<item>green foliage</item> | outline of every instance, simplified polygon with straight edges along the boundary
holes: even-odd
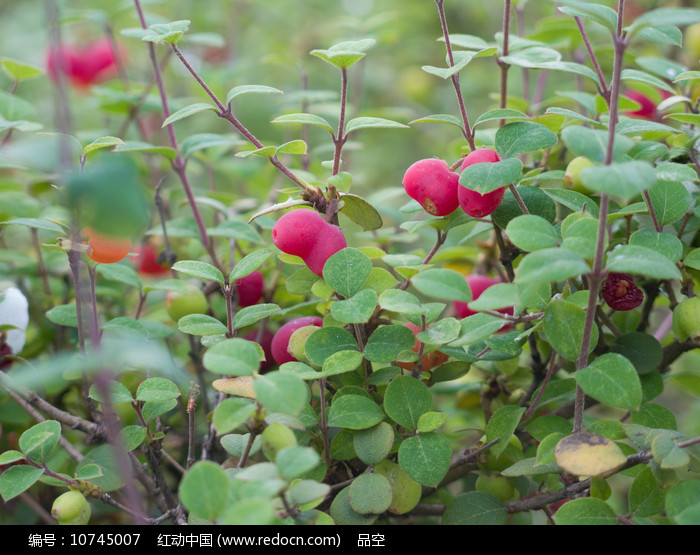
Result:
[[[260,2],[215,2],[173,21],[172,6],[142,3],[149,26],[134,28],[135,9],[74,4],[54,22],[76,65],[59,68],[24,24],[35,5],[16,3],[0,23],[0,47],[14,56],[0,58],[0,196],[0,493],[6,505],[1,523],[38,523],[37,502],[48,512],[54,500],[59,523],[128,523],[132,517],[117,501],[137,491],[149,523],[248,525],[317,524],[571,525],[700,523],[697,437],[700,231],[697,99],[700,71],[695,42],[700,10],[665,6],[626,12],[620,32],[614,7],[576,0],[527,2],[528,18],[514,35],[516,7],[504,17],[502,4],[452,5],[390,1],[363,4],[280,1],[274,12]],[[492,212],[477,219],[460,207],[443,217],[431,216],[401,188],[403,174],[415,161],[435,157],[460,176],[455,194],[504,195]],[[300,257],[280,252],[272,238],[278,217],[299,206],[319,212],[325,230],[338,225],[348,247],[336,250],[314,229],[298,228]],[[131,253],[118,263],[93,263],[79,233],[86,226],[131,241]],[[602,287],[609,273],[625,273],[645,295],[639,307],[618,310],[603,300]],[[97,38],[109,34],[105,73],[93,73],[77,59],[99,51]],[[318,316],[323,325],[305,327],[282,346],[275,332],[301,316]],[[500,161],[461,166],[463,156],[483,146],[497,151]],[[245,307],[243,278],[261,276],[258,301]],[[495,279],[481,291],[469,274]],[[189,306],[176,306],[182,294],[197,296]],[[438,36],[442,16],[454,34]]]

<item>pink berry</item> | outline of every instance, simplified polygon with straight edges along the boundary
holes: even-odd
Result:
[[[340,228],[325,221],[317,212],[303,209],[291,211],[284,215],[278,220],[273,228],[272,235],[273,243],[282,251],[288,254],[301,257],[312,272],[320,276],[327,259],[340,250],[347,247],[347,242]]]
[[[284,214],[275,224],[272,231],[272,242],[282,251],[293,256],[305,257],[315,245],[328,224],[315,210],[299,209]]]
[[[302,327],[312,325],[322,327],[323,321],[320,317],[312,316],[308,316],[293,320],[283,325],[275,334],[272,340],[270,348],[272,356],[278,365],[288,362],[298,361],[288,351],[289,341],[293,332]]]
[[[447,163],[443,160],[432,158],[417,161],[407,169],[403,179],[403,184],[408,195],[415,200],[419,202],[427,213],[437,216],[445,216],[455,211],[459,205],[457,193],[459,186],[459,175],[449,170]]]
[[[499,205],[505,192],[505,186],[486,194],[482,194],[462,186],[458,187],[458,201],[463,210],[469,215],[476,218],[482,218],[492,213]],[[494,150],[486,148],[482,148],[473,151],[464,158],[461,169],[462,171],[467,167],[475,163],[492,163],[502,160]]]
[[[94,41],[85,47],[81,48],[75,46],[63,45],[60,50],[50,50],[47,55],[47,73],[56,80],[59,70],[63,72],[74,86],[78,88],[86,88],[116,75],[117,59],[111,43],[107,38]]]
[[[610,308],[617,311],[626,311],[631,310],[639,306],[642,302],[644,298],[643,291],[636,286],[632,275],[623,273],[609,273],[606,279],[603,292],[603,297]]]
[[[247,307],[258,303],[262,296],[264,285],[264,278],[262,274],[259,270],[255,270],[254,272],[236,280],[236,285],[238,305],[240,307]]]
[[[331,224],[327,224],[327,226],[311,251],[304,257],[304,261],[311,271],[317,275],[322,276],[323,269],[327,260],[335,253],[347,247],[347,243],[342,231],[340,228]]]

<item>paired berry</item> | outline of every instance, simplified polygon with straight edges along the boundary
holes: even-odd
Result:
[[[407,193],[410,197],[419,202],[426,212],[435,216],[444,216],[452,213],[459,207],[458,194],[459,182],[459,175],[451,171],[444,160],[434,158],[417,161],[407,169],[402,182]]]
[[[289,212],[281,217],[275,224],[272,231],[272,241],[282,252],[302,258],[311,271],[317,275],[321,276],[326,261],[335,253],[347,247],[347,242],[340,228],[325,221],[317,212],[312,210],[301,209]]]
[[[603,292],[603,297],[610,308],[617,311],[626,311],[631,310],[639,306],[642,302],[644,298],[643,291],[638,288],[635,284],[632,275],[624,273],[609,273],[606,279]]]
[[[312,316],[308,316],[295,319],[283,325],[275,334],[272,340],[270,348],[272,356],[278,365],[290,362],[298,361],[289,351],[289,345],[292,334],[298,329],[307,326],[313,326],[322,327],[323,321],[320,317]]]
[[[505,186],[485,194],[481,194],[464,186],[458,187],[458,201],[463,210],[469,215],[475,218],[482,218],[489,215],[498,207],[502,200],[505,192]],[[461,171],[473,164],[478,163],[493,163],[501,160],[500,156],[493,150],[488,148],[482,148],[473,151],[465,157],[462,163]]]

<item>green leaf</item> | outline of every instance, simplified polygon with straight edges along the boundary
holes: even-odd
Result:
[[[629,244],[647,248],[665,256],[675,263],[679,261],[683,255],[684,247],[683,242],[674,235],[649,229],[640,229],[632,234],[629,240]]]
[[[441,524],[446,525],[506,525],[509,513],[500,500],[487,492],[471,491],[464,494],[459,495],[450,501],[446,506],[442,517]]]
[[[58,325],[70,327],[78,327],[76,304],[65,304],[56,306],[48,310],[45,315],[48,320],[53,323]]]
[[[229,275],[229,283],[233,283],[234,281],[250,274],[259,268],[268,258],[274,254],[273,250],[265,248],[259,249],[248,254],[238,261]]]
[[[344,131],[346,135],[352,132],[360,129],[373,128],[408,128],[409,126],[398,122],[382,118],[374,117],[358,117],[350,120],[346,123]]]
[[[151,25],[146,32],[140,39],[144,41],[157,43],[166,42],[173,44],[176,44],[189,27],[190,21],[188,20],[181,20],[172,22]]]
[[[677,525],[695,525],[699,522],[700,516],[700,480],[696,479],[691,479],[678,482],[670,487],[666,493],[665,506],[666,512],[670,520]]]
[[[690,462],[690,456],[686,450],[678,446],[673,439],[665,435],[659,435],[652,441],[652,452],[655,461],[659,463],[660,468],[664,469],[687,468]]]
[[[373,314],[376,307],[378,298],[376,293],[370,289],[364,289],[354,295],[346,300],[335,301],[331,306],[331,314],[335,320],[345,323],[366,323]]]
[[[415,378],[408,376],[396,376],[389,384],[386,390],[384,400],[384,409],[388,416],[398,424],[410,430],[415,430],[422,415],[433,408],[433,397],[426,385]]]
[[[156,146],[145,142],[133,141],[126,141],[123,145],[117,145],[112,152],[140,152],[146,154],[159,154],[171,160],[175,159],[177,152],[172,147]]]
[[[389,454],[393,446],[395,438],[394,430],[390,424],[386,422],[382,422],[371,428],[357,431],[353,435],[353,443],[356,454],[364,463],[370,466],[374,466],[386,458]]]
[[[544,64],[557,63],[561,61],[561,55],[557,50],[544,46],[536,45],[514,51],[513,53],[500,58],[503,62],[512,65],[525,68],[539,68]]]
[[[341,213],[355,223],[362,227],[363,230],[367,231],[379,229],[383,226],[383,221],[379,212],[367,201],[363,198],[352,194],[345,193],[340,195],[342,202]]]
[[[482,194],[487,194],[517,181],[521,174],[522,170],[522,162],[516,158],[509,158],[496,162],[485,162],[472,164],[462,171],[459,178],[459,184],[469,189],[474,190]]]
[[[679,270],[671,260],[665,256],[655,251],[645,247],[634,245],[620,245],[608,254],[607,259],[607,270],[613,272],[637,274],[660,280],[669,279],[681,279],[681,275]]]
[[[205,368],[211,372],[223,375],[246,376],[254,374],[259,370],[261,359],[259,347],[253,342],[240,338],[230,338],[217,343],[209,348],[204,354],[202,361]]]
[[[313,332],[306,341],[305,346],[305,353],[310,362],[318,366],[322,366],[329,357],[335,353],[348,350],[357,351],[358,347],[356,340],[348,331],[338,327],[323,327]]]
[[[454,270],[434,268],[423,271],[414,276],[411,280],[412,285],[420,292],[428,296],[436,299],[449,301],[454,300],[465,302],[471,301],[471,291],[463,275]]]
[[[181,394],[176,384],[170,380],[165,378],[155,377],[144,380],[139,386],[136,392],[136,399],[140,401],[150,401],[161,402],[176,399]]]
[[[674,94],[675,90],[665,82],[665,81],[647,73],[639,70],[631,69],[623,69],[621,73],[621,79],[624,81],[630,81],[641,82]]]
[[[216,111],[217,107],[211,104],[205,103],[196,103],[183,108],[172,114],[164,120],[162,127],[165,127],[175,122],[193,115],[206,110]]]
[[[5,502],[7,502],[25,491],[36,482],[37,482],[44,472],[43,468],[37,468],[33,466],[25,465],[15,465],[6,469],[0,476],[0,494]]]
[[[255,412],[256,408],[255,404],[246,399],[238,398],[228,398],[219,403],[214,411],[212,422],[218,435],[223,435],[232,431],[242,424],[246,422],[251,415]]]
[[[117,137],[105,136],[107,137],[102,137],[95,140],[83,148],[82,152],[84,156],[94,151],[110,147],[124,144],[123,140]]]
[[[289,373],[274,371],[258,377],[253,383],[253,388],[258,402],[269,411],[296,416],[300,414],[309,399],[309,391],[304,381]]]
[[[602,4],[580,2],[575,0],[564,0],[557,3],[563,4],[563,7],[559,7],[559,11],[573,16],[586,18],[596,22],[605,27],[611,31],[615,31],[617,26],[617,13],[611,8]]]
[[[507,447],[520,421],[521,416],[525,412],[525,408],[512,405],[506,405],[494,412],[486,426],[486,439],[489,443],[493,441],[498,440],[495,444],[490,447],[490,451],[496,456],[500,456]]]
[[[590,190],[615,196],[625,201],[629,201],[651,187],[656,183],[656,177],[653,167],[646,161],[631,161],[610,164],[606,166],[588,167],[583,170],[580,175],[584,185]]]
[[[571,500],[560,507],[554,515],[555,524],[560,525],[617,525],[617,516],[612,507],[600,499],[596,498],[580,498]]]
[[[192,514],[207,521],[213,521],[220,515],[226,506],[229,488],[229,477],[221,466],[211,461],[198,461],[190,467],[180,483],[179,496],[184,507]]]
[[[129,264],[116,263],[112,264],[100,264],[96,266],[96,272],[106,279],[121,282],[140,290],[142,289],[143,285],[139,276],[135,269]]]
[[[281,311],[279,306],[273,303],[260,303],[239,309],[232,320],[232,326],[236,329],[243,328],[275,314]]]
[[[44,71],[40,68],[20,61],[5,57],[0,60],[0,66],[5,73],[13,80],[20,82],[32,79],[40,76],[44,74]]]
[[[274,123],[288,123],[295,124],[310,125],[323,128],[333,134],[334,134],[334,130],[326,119],[313,114],[303,113],[295,113],[293,114],[288,114],[280,116],[271,121]]]
[[[178,328],[183,332],[191,335],[202,336],[224,334],[228,331],[227,326],[215,318],[205,314],[191,314],[183,317],[178,321]]]
[[[599,210],[598,206],[592,199],[581,193],[574,191],[563,189],[542,189],[551,199],[575,212],[585,211],[597,219],[599,214]]]
[[[195,260],[184,260],[178,261],[172,266],[172,269],[189,276],[200,279],[214,281],[222,285],[224,284],[225,280],[221,271],[214,266],[208,263]]]
[[[36,218],[14,218],[14,219],[2,221],[0,225],[10,225],[12,224],[21,225],[36,229],[41,229],[59,233],[65,233],[66,231],[62,226],[48,219]]]
[[[454,65],[444,68],[427,65],[421,67],[422,70],[428,73],[439,77],[443,79],[448,79],[460,71],[470,63],[473,58],[478,57],[491,56],[496,52],[496,48],[492,47],[489,47],[475,52],[473,51],[454,51],[453,53]]]
[[[609,136],[607,131],[594,129],[577,125],[567,126],[562,132],[561,135],[563,141],[569,150],[576,156],[584,156],[595,162],[602,163],[605,161]],[[621,135],[615,135],[613,145],[613,160],[617,160],[634,146],[633,140]]]
[[[540,282],[555,282],[562,281],[588,273],[590,269],[584,259],[578,253],[560,247],[542,249],[529,253],[521,260],[516,273],[516,284],[530,284]]]
[[[557,135],[545,126],[531,121],[518,121],[509,123],[499,128],[495,136],[495,144],[496,150],[502,159],[514,157],[526,153],[545,148],[549,148],[557,143],[558,139]]]
[[[506,227],[506,232],[512,243],[522,250],[527,251],[532,251],[546,248],[555,247],[558,243],[558,238],[554,227],[546,220],[538,216],[530,215],[522,215],[511,220]]]
[[[654,476],[652,470],[647,466],[636,475],[629,489],[628,496],[629,509],[633,516],[641,518],[652,516],[657,514],[664,510],[665,492],[661,487],[659,483]]]
[[[489,314],[481,313],[477,313],[461,320],[461,328],[459,337],[449,344],[452,347],[460,347],[469,345],[485,339],[501,329],[505,323],[503,319]]]
[[[363,360],[363,354],[353,350],[337,351],[325,359],[320,372],[316,372],[316,376],[311,379],[332,376],[352,371],[358,368]],[[302,379],[308,379],[305,375]]]
[[[680,182],[660,180],[649,189],[649,196],[655,213],[660,225],[664,225],[674,223],[684,217],[691,207],[691,195],[684,185]],[[660,176],[659,167],[656,170],[657,179],[663,179],[663,175]]]
[[[433,432],[440,428],[449,417],[449,415],[441,412],[429,411],[422,415],[419,419],[417,430],[420,433]]]
[[[412,331],[408,327],[397,324],[392,324],[379,327],[371,334],[366,343],[364,351],[364,355],[366,359],[372,362],[391,362],[397,359],[403,351],[411,350],[415,344],[415,337]]]
[[[391,504],[392,498],[392,490],[391,485],[385,477],[379,474],[369,473],[364,473],[357,477],[349,486],[348,499],[353,510],[360,514],[380,514],[386,511]]]
[[[372,47],[376,42],[374,39],[362,39],[354,41],[345,41],[334,45],[327,49],[320,49],[312,50],[310,53],[341,69],[347,69],[365,56],[365,51]]]
[[[341,250],[332,255],[326,262],[323,268],[323,276],[327,284],[335,291],[344,297],[352,297],[360,288],[369,275],[372,269],[372,263],[368,256],[357,249],[347,247]]]
[[[110,380],[109,387],[109,391],[111,403],[130,403],[134,400],[128,388],[120,382],[114,380]],[[104,402],[100,391],[96,384],[93,384],[90,389],[89,396],[98,402]]]
[[[289,446],[280,450],[275,457],[275,462],[281,478],[290,481],[301,476],[314,469],[320,462],[320,456],[313,448],[300,446]]]
[[[583,341],[583,332],[585,321],[585,310],[570,302],[562,300],[554,300],[546,307],[543,323],[543,330],[553,348],[562,356],[568,360],[575,361],[579,358]],[[597,326],[593,326],[592,331],[589,351],[596,345],[598,336]]]
[[[31,427],[21,434],[18,444],[20,449],[28,459],[40,464],[46,463],[54,450],[61,436],[61,427],[59,422],[55,420],[46,420]]]
[[[423,343],[427,345],[441,345],[449,343],[457,338],[461,331],[461,326],[460,321],[455,318],[444,318],[431,325],[425,330],[417,333],[416,338]]]
[[[683,260],[683,265],[690,268],[696,269],[700,269],[700,248],[690,250]]]
[[[615,353],[606,353],[597,358],[588,366],[576,372],[574,376],[578,384],[584,392],[602,403],[615,407],[631,410],[637,410],[642,402],[642,386],[638,375],[633,365],[622,355]]]
[[[528,118],[527,114],[513,109],[493,109],[481,114],[475,121],[471,127],[474,128],[483,123],[491,121],[497,121],[509,119],[515,119],[519,120]]]
[[[435,114],[416,119],[409,122],[409,125],[420,123],[442,123],[458,127],[458,128],[462,129],[463,125],[462,121],[458,118],[449,114]]]
[[[329,410],[328,417],[328,425],[332,427],[345,428],[353,430],[361,430],[373,427],[384,419],[384,414],[380,407],[372,400],[362,395],[347,394],[341,396],[334,400]]]
[[[451,450],[449,442],[445,437],[434,432],[430,432],[407,438],[401,443],[398,453],[398,462],[402,469],[415,481],[425,486],[432,487],[438,486],[449,470],[451,458]]]
[[[248,223],[236,220],[226,220],[213,229],[208,229],[207,232],[210,236],[224,237],[256,243],[262,243],[264,242],[262,238],[255,228]]]
[[[557,209],[553,200],[544,192],[537,187],[531,186],[517,185],[516,191],[526,206],[531,215],[537,215],[553,223],[557,216]],[[506,189],[501,203],[491,215],[492,220],[501,228],[506,228],[510,220],[524,214],[515,198],[513,192],[508,188]]]
[[[233,100],[239,96],[249,94],[283,94],[283,91],[272,87],[261,85],[242,85],[233,88],[227,93],[226,103],[230,104]]]
[[[379,295],[379,305],[385,310],[407,315],[420,315],[425,313],[425,309],[421,304],[420,300],[413,294],[403,290],[391,288],[384,291]],[[700,256],[700,249],[698,253]]]

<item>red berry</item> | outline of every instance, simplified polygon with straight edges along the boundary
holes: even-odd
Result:
[[[308,316],[293,320],[283,325],[275,334],[272,340],[270,349],[271,349],[272,356],[278,365],[288,362],[298,361],[288,352],[289,340],[293,332],[302,327],[312,325],[322,327],[323,321],[320,317],[312,316]]]
[[[310,269],[317,275],[322,275],[323,266],[329,257],[347,246],[345,238],[341,229],[327,222],[316,212],[312,210],[301,209],[289,212],[281,217],[275,224],[272,231],[273,243],[282,251],[288,254],[301,257]]]
[[[323,231],[323,235],[321,235],[315,245],[305,257],[302,257],[311,271],[321,277],[326,261],[335,253],[347,247],[347,243],[342,231],[339,227],[328,223],[327,226]]]
[[[501,201],[505,192],[505,186],[485,194],[481,194],[468,188],[463,186],[458,186],[458,201],[463,210],[469,215],[476,218],[481,218],[490,214],[497,208]],[[486,148],[482,148],[473,151],[463,159],[461,170],[475,163],[491,163],[502,160],[494,150]]]
[[[0,371],[4,372],[10,369],[13,363],[12,359],[6,357],[12,356],[13,352],[9,345],[5,342],[1,335],[0,337]]]
[[[417,161],[407,169],[402,182],[408,195],[415,200],[419,202],[427,213],[437,216],[445,216],[455,211],[459,205],[458,199],[459,175],[449,170],[447,163],[443,160],[432,158]]]
[[[245,307],[253,305],[259,302],[262,296],[264,285],[264,279],[262,274],[259,270],[255,270],[254,272],[236,280],[238,307]]]
[[[636,286],[632,275],[623,273],[609,273],[604,286],[603,296],[609,307],[617,311],[626,311],[631,310],[639,306],[642,302],[644,298],[643,291]]]
[[[56,80],[59,70],[63,72],[74,86],[78,88],[85,88],[110,78],[116,73],[117,64],[115,52],[109,40],[105,38],[97,40],[86,46],[81,48],[64,44],[59,50],[50,50],[47,55],[47,73]]]
[[[162,275],[169,272],[168,264],[160,263],[158,261],[158,254],[153,244],[146,242],[137,246],[134,250],[137,254],[135,262],[136,266],[138,272],[145,275]]]

